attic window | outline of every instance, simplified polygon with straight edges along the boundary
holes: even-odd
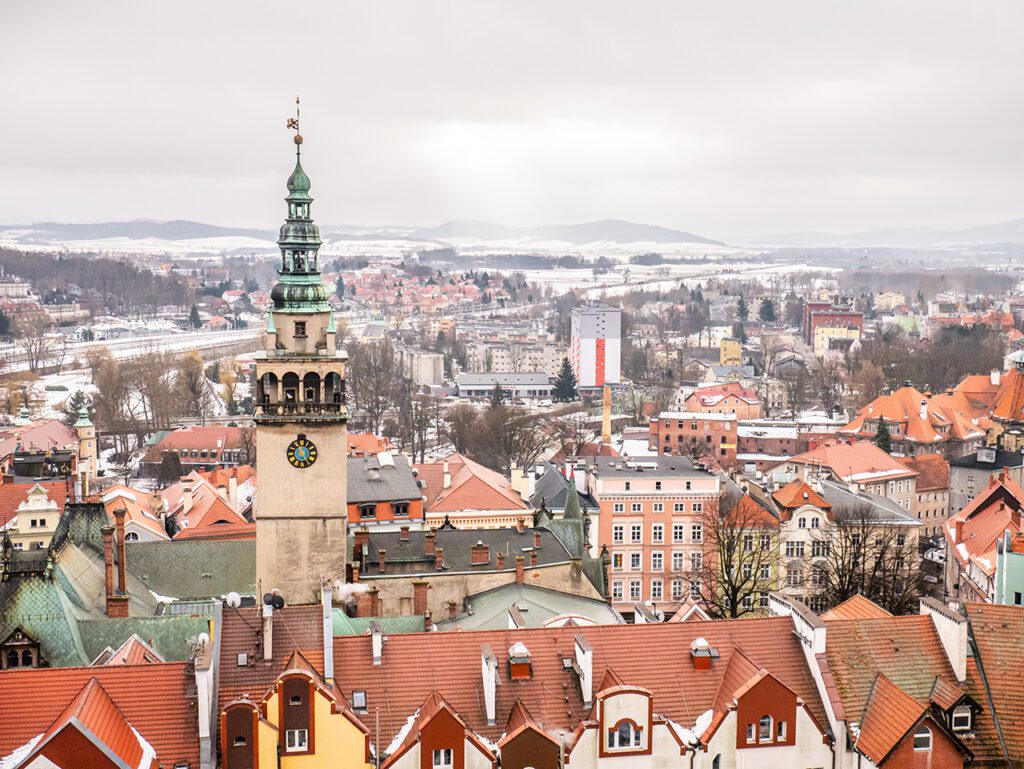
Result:
[[[352,707],[356,710],[360,710],[365,711],[367,708],[367,699],[365,690],[353,690],[351,699]]]
[[[913,747],[914,751],[930,751],[932,747],[932,735],[931,730],[927,727],[921,724],[914,733],[913,742]]]
[[[238,747],[247,746],[247,741],[245,736],[236,736],[233,741],[233,746]]]
[[[951,721],[951,726],[954,731],[969,731],[971,728],[971,711],[970,707],[966,705],[956,707],[953,711]]]
[[[293,706],[302,704],[302,697],[299,695],[294,695],[290,697],[289,704]]]

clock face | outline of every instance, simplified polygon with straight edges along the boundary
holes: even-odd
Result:
[[[290,464],[296,468],[303,469],[313,465],[317,458],[317,450],[315,445],[303,435],[299,435],[296,439],[289,444],[287,451],[287,458]]]

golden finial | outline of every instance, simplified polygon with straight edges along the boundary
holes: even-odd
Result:
[[[299,145],[303,143],[303,138],[299,132],[300,128],[300,98],[296,96],[296,118],[287,118],[287,128],[297,131],[294,137],[294,142],[297,146],[297,153],[299,150]]]

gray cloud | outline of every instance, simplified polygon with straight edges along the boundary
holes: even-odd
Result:
[[[291,149],[283,123],[296,93],[302,93],[306,159],[322,222],[430,224],[453,218],[484,218],[512,224],[575,222],[610,216],[659,223],[729,240],[757,233],[813,229],[843,231],[900,225],[965,226],[1024,215],[1024,154],[1021,147],[1024,6],[1017,2],[762,2],[371,2],[68,2],[4,3],[0,23],[0,221],[49,219],[188,218],[240,226],[276,223]]]

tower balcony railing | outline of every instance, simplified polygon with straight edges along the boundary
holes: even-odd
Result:
[[[320,402],[314,401],[306,402],[264,403],[256,403],[255,418],[268,417],[286,418],[291,417],[314,417],[337,418],[347,416],[347,409],[346,404],[343,399],[341,402]]]

